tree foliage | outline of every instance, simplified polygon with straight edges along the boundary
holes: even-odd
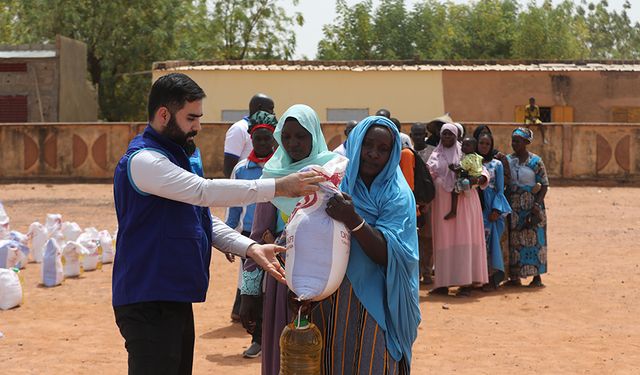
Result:
[[[621,11],[610,10],[606,0],[600,0],[596,3],[576,2],[565,0],[555,5],[551,0],[531,1],[522,7],[517,0],[480,0],[464,4],[434,0],[425,0],[417,2],[412,9],[406,9],[403,0],[383,0],[375,10],[370,0],[363,1],[348,7],[344,0],[338,0],[338,15],[334,23],[324,26],[324,37],[318,44],[318,59],[325,59],[574,59],[637,59],[640,55],[640,24],[631,22],[627,13],[631,6],[627,0]]]
[[[116,0],[103,1],[81,0],[0,0],[0,44],[51,43],[57,34],[82,41],[87,44],[89,78],[98,89],[101,118],[111,121],[145,120],[145,104],[150,78],[150,69],[153,61],[180,59],[267,59],[290,58],[295,47],[295,36],[292,25],[302,25],[303,19],[299,13],[289,17],[276,0],[240,0],[228,1]]]

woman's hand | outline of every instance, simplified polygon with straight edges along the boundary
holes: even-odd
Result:
[[[347,193],[343,193],[339,194],[335,194],[327,203],[326,212],[332,218],[345,224],[349,230],[358,226],[362,222],[362,218],[355,212],[355,208],[353,205],[352,199]]]
[[[486,183],[487,179],[484,175],[477,177],[471,177],[471,176],[468,178],[470,182],[471,185],[476,185],[480,186]]]
[[[494,222],[498,220],[500,217],[500,212],[496,210],[491,210],[493,211],[489,214],[488,219],[490,222]]]

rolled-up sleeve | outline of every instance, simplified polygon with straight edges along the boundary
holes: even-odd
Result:
[[[204,207],[213,206],[218,207],[241,206],[259,202],[266,202],[274,198],[275,192],[275,179],[245,180],[234,180],[222,179],[214,180],[202,178],[172,163],[166,156],[159,152],[145,149],[131,156],[128,167],[130,181],[136,190],[144,194],[150,194],[173,200]]]

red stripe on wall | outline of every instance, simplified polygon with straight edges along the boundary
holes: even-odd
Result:
[[[5,122],[28,122],[28,105],[27,96],[21,96],[0,96],[0,123]]]
[[[25,63],[0,63],[0,72],[27,72],[27,64]]]

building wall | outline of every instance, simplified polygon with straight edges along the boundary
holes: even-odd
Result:
[[[15,63],[25,63],[27,66],[27,72],[0,72],[0,95],[26,95],[28,103],[28,122],[50,122],[58,120],[58,73],[57,58],[51,58],[21,59],[9,59],[0,61],[0,63],[6,62]]]
[[[507,122],[515,121],[515,107],[528,104],[528,99],[533,96],[540,107],[567,106],[574,108],[573,122],[610,122],[617,121],[613,114],[615,107],[640,108],[640,72],[514,72],[444,71],[443,76],[443,83],[445,110],[449,112],[456,121]]]
[[[289,106],[299,103],[307,104],[314,108],[323,122],[327,120],[327,109],[368,108],[369,114],[373,114],[379,109],[384,107],[390,110],[393,116],[404,122],[423,121],[442,115],[444,106],[442,79],[442,72],[438,71],[424,72],[410,71],[260,71],[180,70],[195,80],[207,92],[207,97],[204,101],[204,122],[221,122],[221,110],[248,110],[248,102],[255,93],[260,92],[267,94],[275,100],[276,114],[282,114]],[[153,70],[153,81],[159,77],[176,70]]]
[[[87,79],[87,51],[86,44],[76,40],[60,36],[56,37],[56,46],[58,51],[60,80],[59,93],[59,114],[58,121],[63,122],[72,122],[95,121],[98,119],[98,104],[96,91]]]
[[[68,181],[95,180],[111,181],[115,167],[125,150],[130,139],[144,129],[145,123],[50,123],[46,124],[0,124],[0,161],[0,181],[11,182],[22,180],[40,181],[49,179]],[[534,141],[528,149],[542,156],[550,177],[561,180],[597,180],[605,182],[617,181],[640,184],[640,124],[547,124],[549,144],[543,144],[536,128]],[[230,124],[210,123],[204,125],[196,140],[202,152],[206,177],[222,177],[224,135]],[[511,152],[510,139],[512,130],[519,124],[513,123],[489,123],[499,150],[506,153]],[[323,131],[330,149],[336,147],[343,139],[344,124],[323,123]],[[478,123],[466,123],[467,132],[471,132]]]

